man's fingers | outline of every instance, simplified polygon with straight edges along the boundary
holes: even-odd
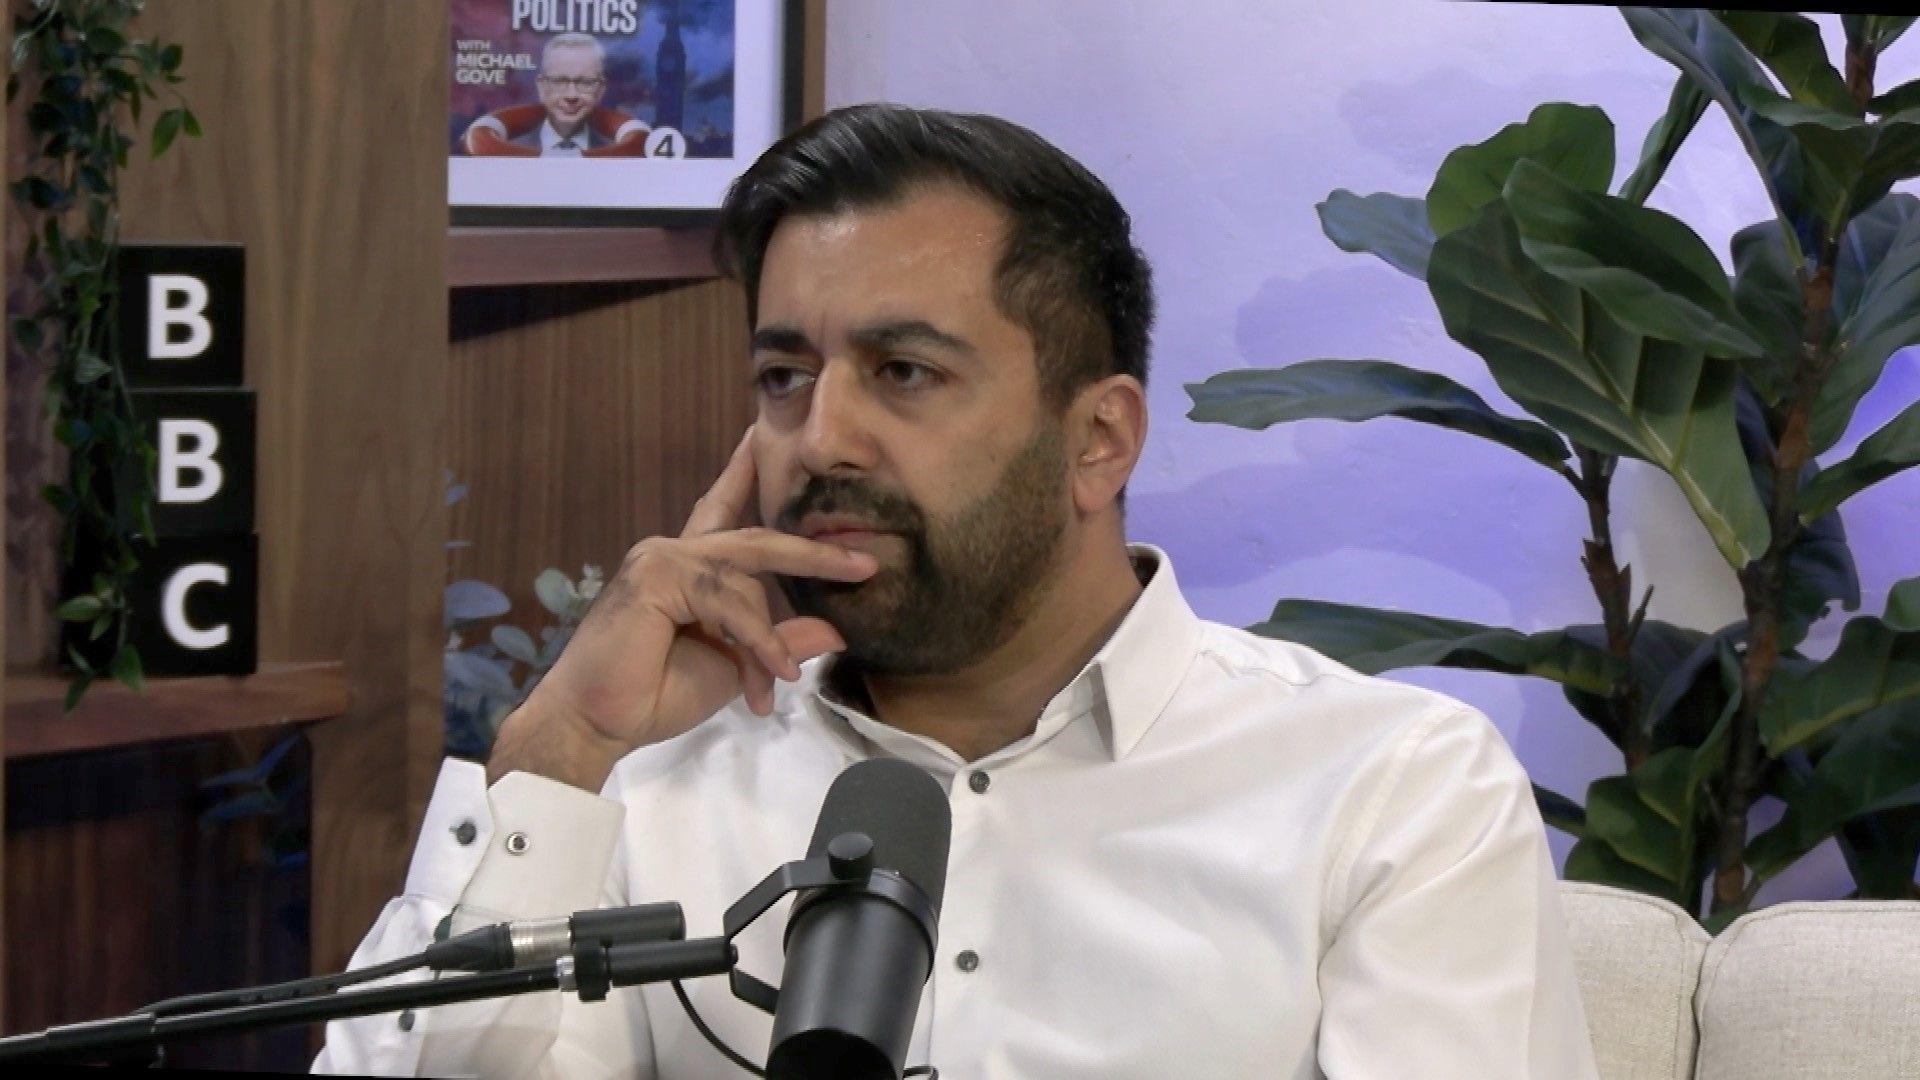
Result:
[[[846,642],[832,625],[819,618],[804,616],[787,619],[774,627],[774,631],[784,643],[789,654],[798,662],[804,662],[825,654],[846,650]]]
[[[727,464],[708,492],[697,502],[683,529],[682,537],[694,537],[738,527],[746,506],[755,494],[755,474],[751,448],[752,430],[751,425],[733,452]]]
[[[871,554],[762,527],[755,527],[716,534],[702,540],[702,547],[731,565],[749,574],[775,573],[790,576],[819,578],[849,582],[863,581],[878,570],[878,561]]]
[[[735,660],[740,670],[743,688],[743,696],[750,710],[759,715],[765,716],[771,714],[774,698],[774,679],[754,654],[744,649],[735,648]]]
[[[769,673],[792,679],[798,677],[798,668],[782,640],[774,633],[764,591],[759,583],[732,567],[710,568],[691,581],[688,593],[692,616],[710,633],[717,632],[728,644],[750,653]]]

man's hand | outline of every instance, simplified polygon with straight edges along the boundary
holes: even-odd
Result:
[[[758,715],[771,713],[775,678],[798,679],[800,662],[846,647],[837,630],[821,619],[799,616],[774,625],[765,588],[753,575],[772,573],[847,582],[863,581],[878,569],[871,555],[761,527],[742,528],[739,523],[756,487],[749,431],[709,492],[698,502],[679,538],[651,537],[635,545],[605,584],[556,663],[521,706],[504,722],[488,766],[489,780],[515,770],[535,772],[597,792],[618,759],[637,747],[665,740],[690,730],[739,694]]]

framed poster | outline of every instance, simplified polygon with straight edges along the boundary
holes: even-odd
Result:
[[[450,0],[449,203],[455,225],[685,225],[709,220],[733,178],[800,119],[803,28],[802,0]]]

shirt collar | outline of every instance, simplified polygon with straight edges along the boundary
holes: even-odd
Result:
[[[552,151],[558,143],[564,141],[564,137],[555,129],[550,118],[543,121],[539,133],[540,146],[543,153]],[[580,131],[572,138],[579,149],[587,149],[587,128],[583,125]]]
[[[1130,544],[1128,548],[1137,574],[1144,580],[1142,592],[1104,645],[1042,711],[1033,734],[1000,752],[1011,757],[1045,742],[1068,723],[1090,714],[1099,725],[1109,753],[1116,762],[1130,753],[1164,711],[1192,662],[1201,637],[1201,623],[1183,597],[1166,552],[1149,544]],[[823,666],[812,694],[807,695],[815,713],[842,733],[873,744],[883,752],[910,760],[943,774],[955,770],[959,759],[949,751],[875,720],[834,692],[832,663]]]

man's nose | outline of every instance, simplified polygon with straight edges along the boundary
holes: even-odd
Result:
[[[870,471],[876,465],[877,451],[870,423],[870,405],[859,381],[859,373],[853,363],[829,361],[821,366],[808,397],[808,410],[801,433],[800,462],[811,473],[822,476],[849,470]]]

